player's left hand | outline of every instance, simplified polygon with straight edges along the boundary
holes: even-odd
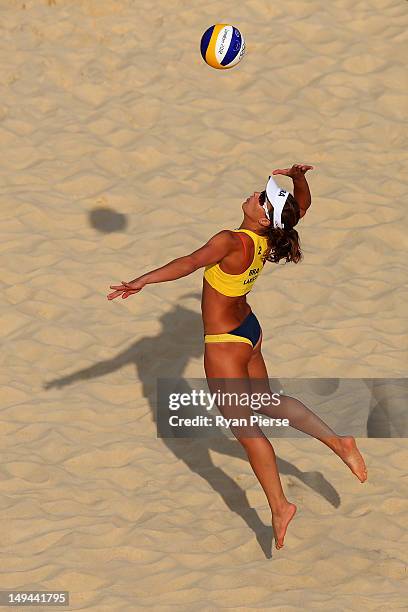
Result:
[[[282,174],[290,177],[293,179],[302,178],[308,170],[315,168],[313,166],[304,164],[294,164],[291,168],[281,169],[275,169],[272,173],[272,175]]]

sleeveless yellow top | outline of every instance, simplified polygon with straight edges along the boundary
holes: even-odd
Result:
[[[221,294],[231,297],[235,297],[244,295],[250,291],[263,268],[264,264],[263,257],[267,248],[267,239],[250,230],[243,229],[232,231],[237,232],[241,232],[245,233],[251,237],[254,243],[254,254],[252,262],[248,268],[242,274],[230,274],[222,271],[218,263],[206,266],[204,273],[204,277],[209,284]]]

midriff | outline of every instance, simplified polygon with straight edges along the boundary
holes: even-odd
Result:
[[[234,297],[225,296],[212,287],[204,278],[203,280],[203,288],[201,306],[204,329],[204,334],[213,334],[226,333],[240,325],[246,317],[252,311],[246,299],[246,295]]]

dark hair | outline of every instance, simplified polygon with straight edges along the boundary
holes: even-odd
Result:
[[[274,228],[272,222],[264,234],[267,238],[268,246],[265,257],[266,261],[277,263],[283,258],[288,262],[298,263],[302,258],[302,254],[300,248],[300,241],[298,233],[294,227],[298,222],[300,218],[300,208],[298,203],[293,196],[289,193],[281,217],[284,228]]]

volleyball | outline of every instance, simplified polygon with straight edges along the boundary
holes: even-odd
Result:
[[[216,24],[207,29],[201,40],[201,54],[205,62],[210,66],[216,69],[227,69],[231,68],[239,63],[245,54],[245,39],[237,28],[228,24]]]

